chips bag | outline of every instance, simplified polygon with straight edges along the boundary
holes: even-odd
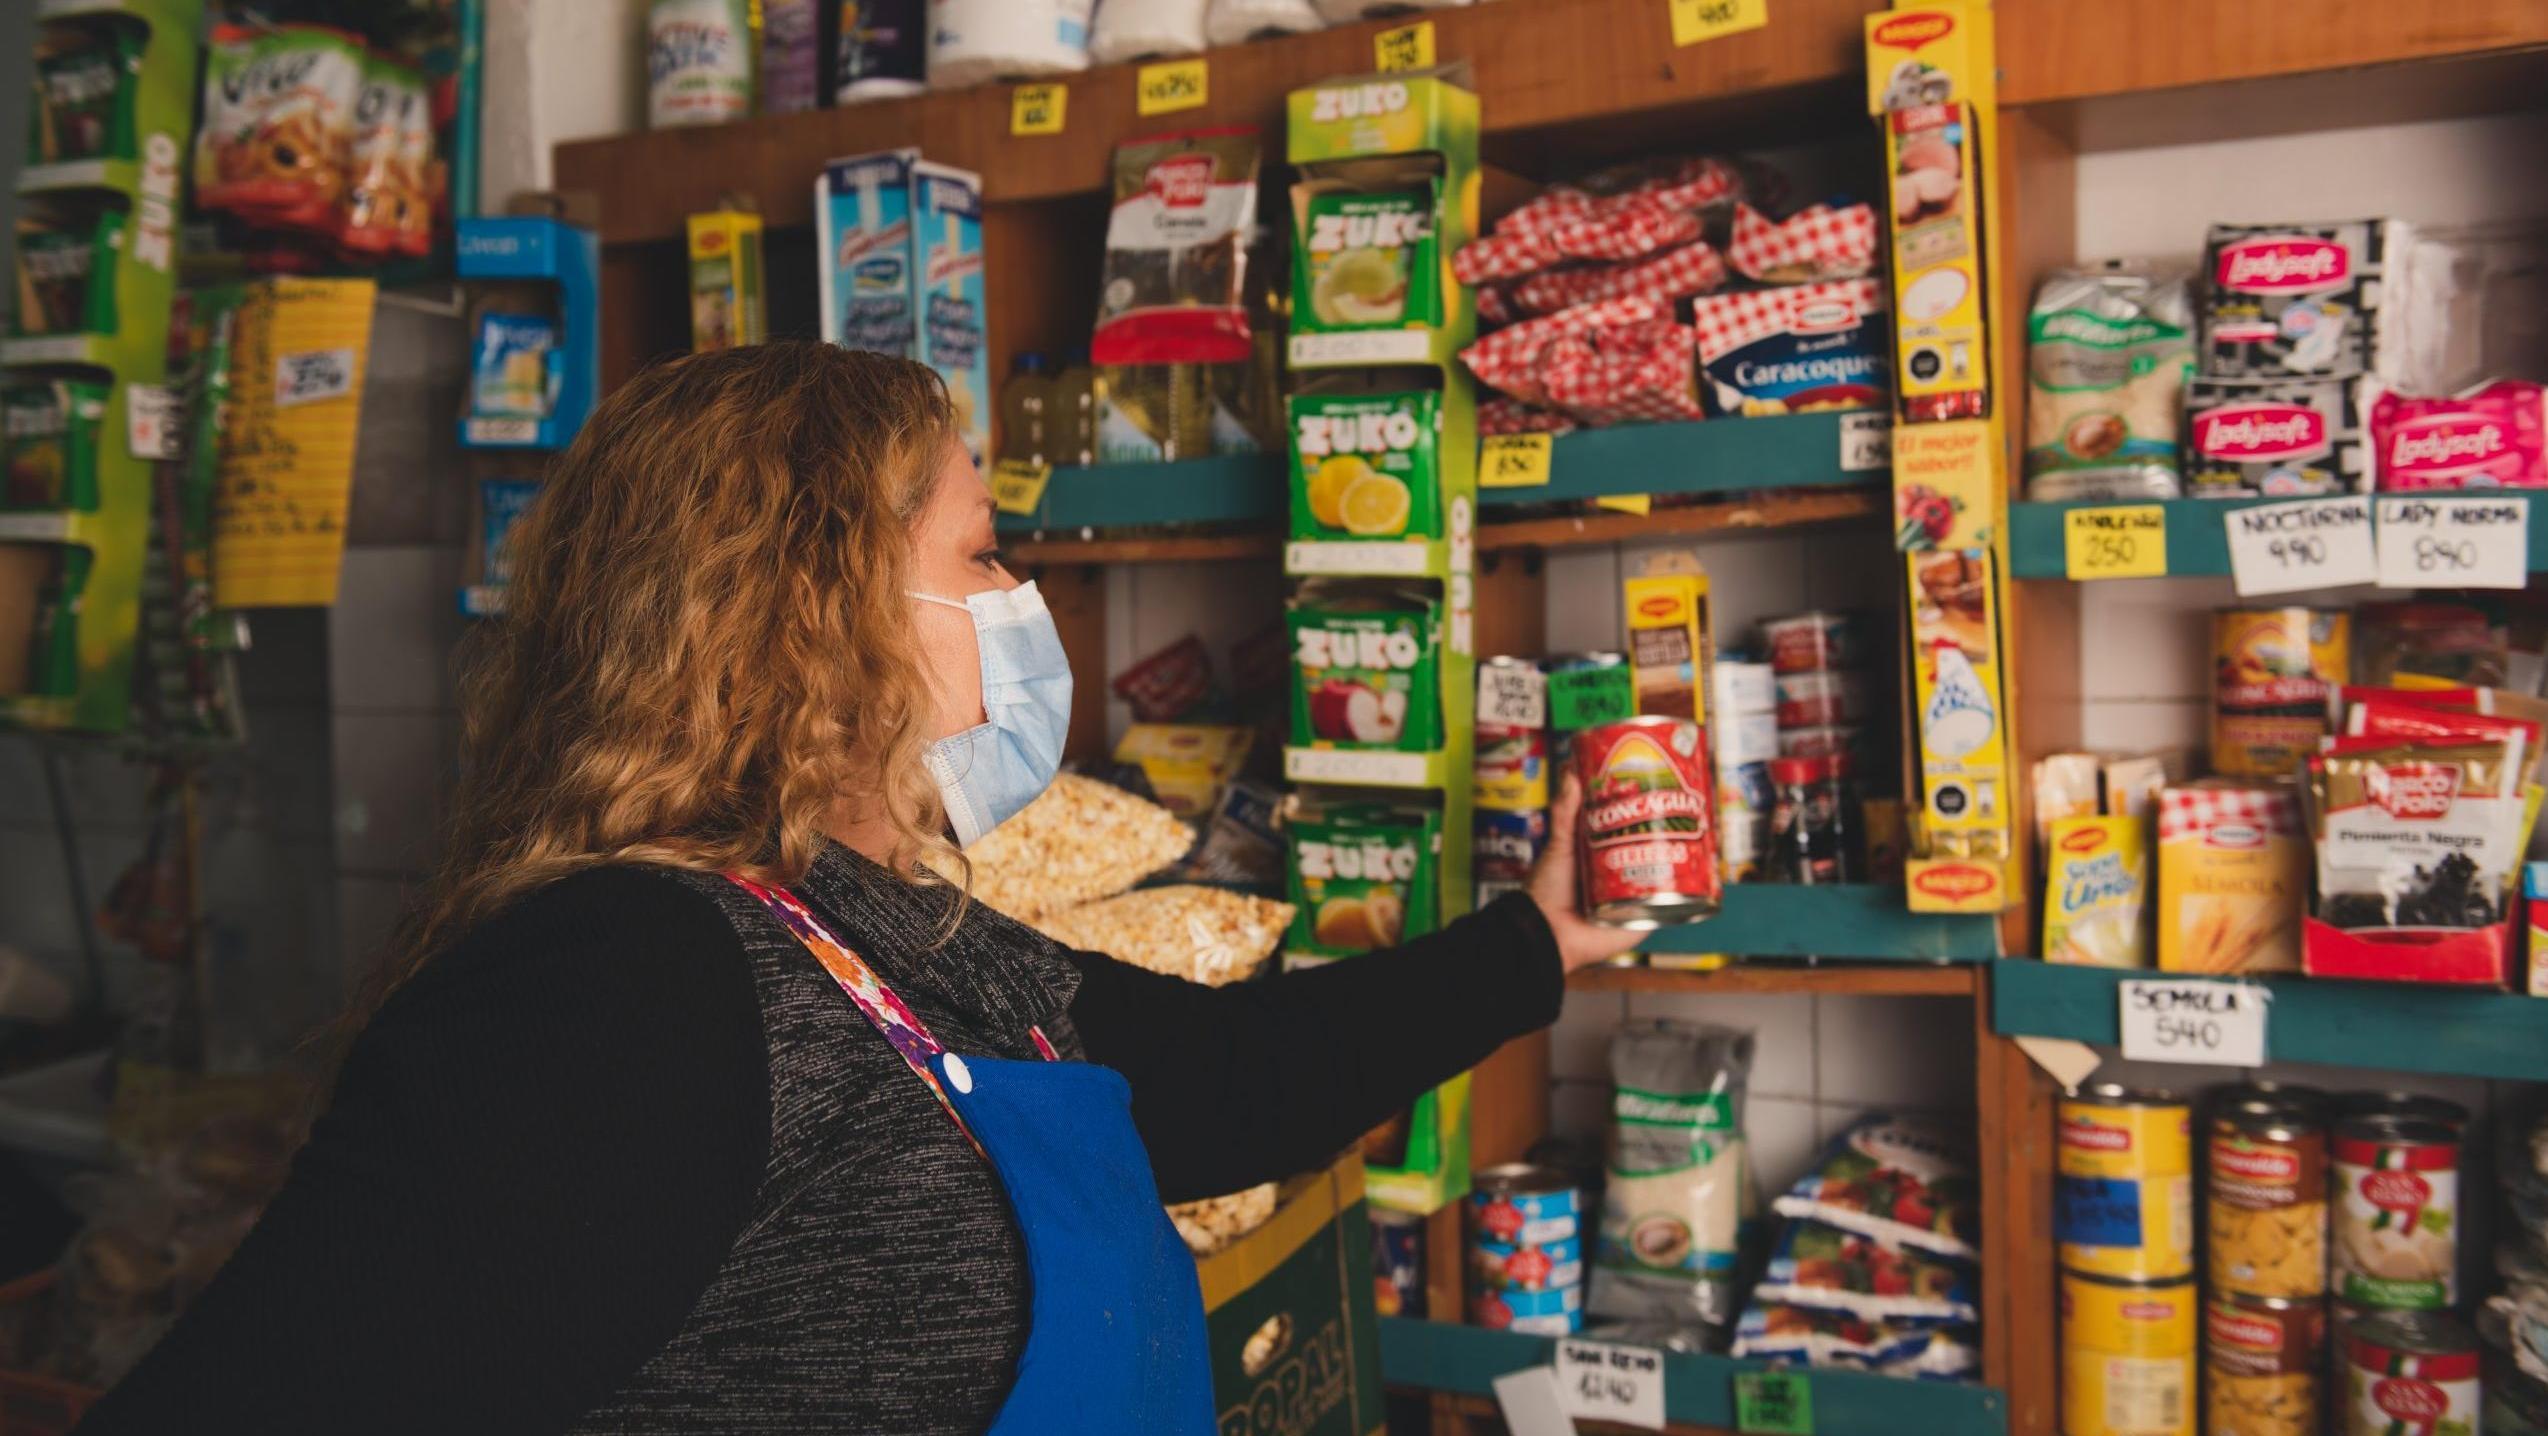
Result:
[[[1754,1289],[1753,1300],[1837,1311],[1865,1319],[1912,1323],[1978,1320],[1978,1285],[1971,1267],[1923,1250],[1812,1221],[1786,1222],[1766,1271]]]
[[[432,249],[434,216],[443,182],[433,159],[433,135],[427,87],[421,75],[403,65],[377,57],[365,57],[362,89],[355,109],[348,180],[338,209],[336,239],[342,248],[359,255],[427,255]]]
[[[347,181],[357,105],[362,96],[367,59],[354,37],[316,25],[272,27],[216,26],[209,48],[194,166],[195,200],[202,209],[228,212],[257,224],[332,234]]]

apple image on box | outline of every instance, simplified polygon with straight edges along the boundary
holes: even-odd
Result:
[[[1329,679],[1310,694],[1310,713],[1313,732],[1321,740],[1377,745],[1394,744],[1403,730],[1409,698],[1405,691],[1378,691],[1348,679]]]

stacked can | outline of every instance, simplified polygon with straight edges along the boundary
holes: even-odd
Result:
[[[2344,1093],[2327,1130],[2330,1320],[2340,1382],[2331,1383],[2337,1430],[2347,1436],[2405,1430],[2472,1430],[2481,1395],[2477,1339],[2450,1310],[2459,1302],[2460,1162],[2467,1111],[2442,1099],[2392,1092]]]
[[[2101,1082],[2059,1103],[2054,1222],[2061,1267],[2062,1436],[2192,1436],[2196,1428],[2196,1345],[2191,1108],[2175,1095]]]
[[[2324,1406],[2323,1355],[2326,1349],[2328,1143],[2322,1103],[2310,1089],[2261,1085],[2233,1088],[2213,1099],[2204,1142],[2207,1295],[2203,1337],[2206,1427],[2220,1436],[2277,1436],[2318,1431]]]
[[[1501,894],[1522,889],[1546,839],[1548,807],[1551,795],[1547,676],[1533,659],[1494,655],[1478,662],[1473,772],[1474,790],[1472,869],[1476,904],[1481,907]]]
[[[1873,771],[1866,730],[1873,690],[1862,669],[1869,656],[1859,619],[1846,613],[1814,611],[1764,620],[1762,628],[1775,678],[1776,756],[1809,758],[1846,754],[1862,775]]]
[[[1369,1212],[1373,1242],[1373,1266],[1376,1314],[1383,1316],[1424,1317],[1428,1311],[1424,1264],[1426,1233],[1425,1219],[1411,1214],[1374,1207]]]
[[[1467,1201],[1469,1318],[1472,1324],[1539,1335],[1570,1335],[1582,1330],[1584,1251],[1583,1195],[1562,1172],[1543,1166],[1515,1163],[1479,1171]]]
[[[1720,828],[1720,863],[1724,881],[1736,882],[1754,879],[1766,853],[1775,795],[1768,765],[1779,755],[1776,680],[1771,663],[1723,657],[1715,664],[1710,729],[1717,769]]]

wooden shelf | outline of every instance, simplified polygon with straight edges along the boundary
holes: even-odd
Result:
[[[1279,156],[1283,97],[1305,83],[1372,70],[1374,33],[1403,21],[1392,19],[1209,51],[1209,103],[1202,108],[1147,118],[1134,111],[1135,67],[1121,64],[1068,76],[1067,128],[1059,135],[1021,138],[1010,135],[1011,86],[999,84],[716,126],[651,131],[558,146],[555,187],[605,195],[601,240],[610,245],[674,240],[690,213],[711,209],[723,193],[753,194],[773,227],[809,224],[813,178],[828,159],[899,146],[918,146],[930,159],[980,172],[991,202],[1037,200],[1105,192],[1112,148],[1127,136],[1221,124],[1258,123]],[[1441,61],[1474,61],[1490,151],[1496,138],[1583,124],[1651,150],[1658,132],[1709,133],[1696,123],[1801,98],[1817,99],[1823,122],[1857,113],[1849,92],[1862,84],[1862,15],[1883,6],[1870,0],[1779,0],[1767,26],[1685,49],[1671,46],[1666,7],[1655,0],[1527,0],[1430,11]]]
[[[1772,491],[1738,495],[1694,506],[1658,508],[1648,515],[1605,513],[1507,521],[1480,525],[1477,546],[1480,552],[1576,547],[1645,539],[1747,530],[1767,530],[1890,518],[1892,502],[1888,491],[1866,490]]]
[[[2288,500],[2272,499],[2181,499],[2158,502],[2165,516],[2166,577],[2228,577],[2231,573],[2224,514],[2242,508]],[[2017,579],[2066,579],[2065,516],[2073,511],[2148,505],[2091,501],[2054,503],[2024,502],[2009,505],[2010,574]],[[2548,572],[2548,526],[2535,522],[2528,525],[2528,568],[2532,573]],[[2530,504],[2532,495],[2509,490],[2470,495]]]
[[[1976,964],[1920,965],[1872,962],[1827,964],[1808,967],[1745,962],[1712,971],[1690,971],[1643,967],[1598,967],[1579,970],[1568,979],[1569,990],[1594,992],[1785,993],[1881,996],[1970,996],[1978,986]]]
[[[2008,0],[1997,8],[1997,49],[2002,105],[2020,106],[2418,61],[2476,58],[2548,46],[2548,9],[2533,0],[2432,0],[2418,5],[2366,6],[2355,0],[2286,0],[2274,5],[2222,4],[2214,0],[2104,0],[2096,5],[2067,0]]]
[[[1283,547],[1280,536],[1270,531],[1221,534],[1175,534],[1146,537],[1139,536],[1051,537],[1007,542],[1003,545],[1013,565],[1021,567],[1078,564],[1201,562],[1234,560],[1279,559]]]

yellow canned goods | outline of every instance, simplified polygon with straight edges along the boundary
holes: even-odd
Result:
[[[2062,1392],[2062,1436],[2192,1436],[2195,1430],[2197,1289],[2191,1277],[2160,1283],[2132,1282],[2065,1271],[2060,1277]]]
[[[2192,1274],[2194,1261],[2194,1220],[2190,1105],[2169,1093],[2130,1090],[2114,1083],[2095,1084],[2059,1103],[2055,1225],[2060,1265],[2068,1271],[2139,1281],[2165,1281]]]

